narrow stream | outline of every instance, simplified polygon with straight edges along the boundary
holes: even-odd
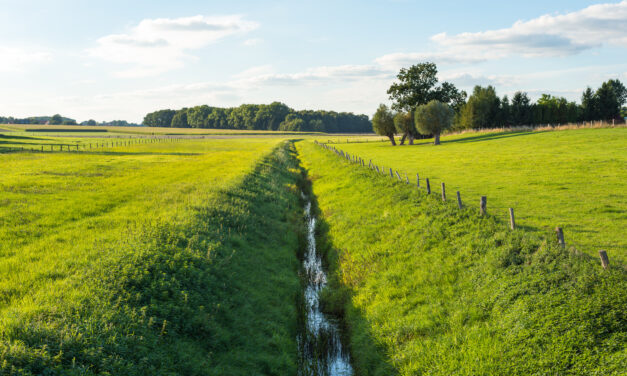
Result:
[[[306,315],[304,328],[298,338],[298,342],[301,359],[301,369],[299,375],[304,376],[338,376],[353,375],[348,353],[341,342],[339,327],[337,320],[324,314],[320,308],[320,293],[327,283],[327,277],[322,265],[321,257],[317,253],[315,233],[316,219],[311,210],[311,201],[307,199],[305,210],[307,229],[307,250],[303,262],[303,267],[306,279],[306,284],[304,294],[305,313]],[[307,197],[303,193],[303,198]]]

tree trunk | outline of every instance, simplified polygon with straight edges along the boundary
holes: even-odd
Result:
[[[405,140],[407,136],[407,133],[404,133],[400,141],[400,145],[404,145]]]
[[[394,135],[390,135],[392,136],[388,136],[390,140],[392,145],[395,146],[396,146],[396,141],[395,143]]]
[[[414,136],[411,134],[409,134],[408,139],[409,137],[408,142],[409,145],[414,145]]]
[[[434,145],[439,145],[440,143],[440,135],[439,133],[434,135]]]

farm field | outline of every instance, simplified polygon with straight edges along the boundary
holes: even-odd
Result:
[[[21,152],[0,154],[1,175],[0,192],[0,365],[3,374],[37,375],[42,374],[212,374],[249,375],[251,368],[277,374],[295,374],[297,309],[295,302],[300,286],[297,274],[298,223],[302,213],[296,187],[299,176],[288,151],[279,139],[252,139],[244,140],[187,140],[175,143],[139,144],[95,152]]]
[[[66,131],[66,133],[75,132],[87,134],[94,134],[105,133],[135,135],[249,135],[270,135],[274,136],[279,135],[289,135],[304,134],[300,132],[267,131],[261,130],[215,129],[191,128],[146,127],[141,127],[131,126],[127,127],[119,126],[83,126],[61,125],[11,124],[0,124],[0,129],[26,132],[30,134],[55,133]],[[305,134],[316,134],[314,131]]]
[[[320,220],[317,232],[332,272],[329,285],[323,295],[324,309],[345,318],[356,374],[373,375],[519,375],[542,374],[569,375],[622,375],[627,364],[625,345],[627,338],[627,273],[621,266],[603,270],[598,258],[560,248],[552,238],[547,242],[541,233],[519,229],[512,231],[494,216],[481,216],[475,208],[458,209],[455,202],[442,202],[439,195],[428,195],[416,188],[347,161],[311,142],[298,142],[297,147],[316,196]],[[356,155],[378,152],[383,157],[388,149],[349,144]],[[396,153],[412,148],[397,148]]]
[[[424,178],[429,178],[432,191],[439,196],[441,183],[445,181],[448,199],[455,200],[455,192],[459,190],[463,201],[467,206],[478,208],[480,195],[487,196],[488,213],[508,222],[508,207],[514,208],[517,226],[542,233],[551,233],[557,225],[563,228],[566,244],[597,257],[599,248],[607,250],[613,262],[627,263],[627,238],[625,231],[627,224],[627,128],[610,129],[584,129],[560,131],[500,133],[471,133],[443,137],[441,146],[431,146],[432,140],[417,140],[416,145],[392,147],[389,143],[344,143],[332,146],[378,165],[397,170],[403,177],[407,174],[412,184],[416,185],[416,173],[420,174],[421,184],[424,188]]]

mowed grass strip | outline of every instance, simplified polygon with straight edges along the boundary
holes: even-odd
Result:
[[[302,215],[296,185],[300,178],[293,156],[276,140],[212,140],[148,146],[139,152],[136,147],[105,154],[39,153],[14,153],[2,155],[3,179],[0,185],[0,310],[0,369],[7,374],[225,375],[296,374],[296,302],[300,289],[296,251],[299,244],[296,228]]]
[[[476,207],[459,210],[455,201],[442,202],[437,191],[428,196],[414,187],[355,165],[310,142],[299,142],[297,147],[310,177],[321,215],[321,233],[330,246],[326,256],[333,272],[324,300],[325,309],[344,317],[349,331],[351,351],[358,373],[365,375],[536,375],[622,375],[627,366],[627,274],[622,266],[603,270],[597,258],[560,248],[549,232],[547,241],[539,234],[520,229],[511,231],[506,224],[491,216],[480,217]]]
[[[439,193],[441,182],[445,182],[449,197],[454,200],[456,191],[460,190],[462,199],[467,206],[478,208],[480,196],[487,196],[488,212],[507,222],[509,206],[514,209],[518,226],[543,232],[554,230],[558,226],[563,228],[567,244],[596,257],[600,248],[606,250],[612,262],[627,263],[627,237],[624,232],[627,227],[627,128],[610,129],[587,129],[539,132],[473,133],[443,137],[441,146],[430,145],[431,140],[417,140],[417,145],[392,147],[389,143],[353,143],[333,145],[340,149],[381,166],[399,171],[403,177],[407,174],[412,184],[416,185],[416,173],[419,173],[424,187],[424,178],[430,178],[432,190]]]

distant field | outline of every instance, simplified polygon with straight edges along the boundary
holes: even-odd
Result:
[[[121,134],[158,135],[230,135],[235,134],[258,135],[292,135],[317,134],[314,132],[293,132],[250,130],[217,129],[181,128],[149,127],[131,127],[109,126],[80,126],[58,125],[13,124],[9,125],[0,125],[0,130],[3,128],[9,130],[24,131],[33,130],[37,133],[45,133],[47,129],[51,132],[60,132],[64,131],[73,132],[95,132],[95,131],[116,133]]]
[[[416,184],[416,173],[420,174],[422,186],[425,178],[429,178],[434,194],[440,194],[440,182],[445,182],[449,199],[455,199],[455,191],[459,190],[464,204],[477,208],[480,196],[487,195],[489,213],[507,221],[507,208],[514,208],[518,225],[535,231],[550,232],[557,226],[563,227],[567,244],[596,256],[599,249],[605,249],[614,261],[627,263],[627,237],[624,232],[627,227],[627,128],[610,129],[588,129],[540,132],[490,133],[472,133],[443,137],[441,146],[430,145],[431,140],[418,140],[417,145],[392,147],[389,143],[345,143],[333,146],[379,165],[397,170],[403,175],[407,174],[412,184]]]
[[[115,147],[102,152],[67,153],[15,152],[0,155],[0,373],[27,375],[54,374],[249,374],[250,370],[271,369],[283,374],[294,374],[296,365],[296,306],[294,298],[300,289],[298,275],[296,219],[301,216],[297,192],[289,189],[298,177],[285,153],[279,151],[268,157],[282,140],[265,138],[241,140],[189,140]],[[16,139],[20,142],[37,142],[41,140]]]

